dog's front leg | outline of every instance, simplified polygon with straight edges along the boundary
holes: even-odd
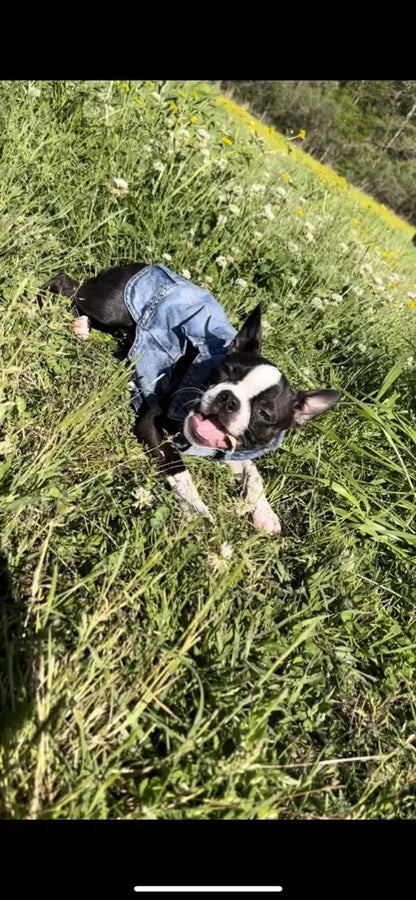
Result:
[[[165,476],[168,483],[175,493],[176,499],[185,515],[201,515],[213,522],[213,518],[207,507],[202,501],[194,484],[191,475],[184,464],[180,455],[172,443],[164,437],[159,425],[158,419],[162,413],[161,407],[154,405],[135,425],[134,432],[139,441],[148,446],[152,454],[158,461],[159,472]]]
[[[253,521],[255,526],[275,536],[279,536],[281,532],[281,526],[278,518],[273,511],[264,494],[264,487],[262,479],[255,465],[250,459],[246,461],[231,461],[227,463],[231,469],[237,482],[242,485],[243,495],[247,501],[252,513]]]

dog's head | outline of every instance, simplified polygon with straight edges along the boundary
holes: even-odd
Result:
[[[228,450],[260,449],[268,444],[287,428],[303,426],[312,417],[325,412],[338,402],[341,396],[339,391],[328,389],[309,391],[295,391],[281,371],[261,354],[261,303],[249,316],[243,327],[228,347],[224,361],[212,371],[208,385],[194,409],[186,417],[183,430],[186,438],[192,445]]]

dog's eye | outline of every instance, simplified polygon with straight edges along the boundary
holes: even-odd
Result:
[[[271,420],[271,416],[268,411],[263,409],[259,409],[258,412],[259,416],[266,422],[270,422]]]

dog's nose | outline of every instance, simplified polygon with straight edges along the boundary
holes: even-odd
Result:
[[[217,399],[221,409],[225,409],[230,412],[237,412],[240,407],[240,402],[236,396],[232,392],[227,390],[224,390],[219,393]]]

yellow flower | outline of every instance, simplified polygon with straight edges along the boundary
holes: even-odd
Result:
[[[360,220],[358,219],[354,219],[353,222],[354,225],[359,226],[360,224]]]
[[[170,101],[170,107],[172,111],[176,110],[178,107],[174,100]]]
[[[199,96],[197,92],[195,91],[192,92],[192,96],[194,99],[198,99],[198,95]]]
[[[191,121],[193,124],[197,124],[198,122],[198,117],[195,115],[191,117]]]
[[[282,173],[282,178],[286,180],[290,179],[291,177],[290,173],[284,172],[286,173]]]
[[[407,306],[410,308],[414,308],[416,305],[416,301],[412,300],[408,300],[407,302]]]
[[[224,135],[222,137],[222,142],[226,144],[231,146],[233,142],[230,138]]]
[[[178,91],[178,95],[183,98],[184,96],[185,98],[185,95],[183,91],[179,90]]]
[[[304,211],[302,209],[298,209],[297,212],[298,215],[302,217],[303,215],[304,217]]]
[[[254,126],[250,123],[248,126],[249,131],[252,133],[256,133],[256,130]]]
[[[298,134],[298,137],[304,140],[306,136],[306,132],[305,129],[301,129]]]
[[[141,98],[137,97],[136,99],[135,97],[135,102],[139,105],[143,105],[143,100],[142,102]]]
[[[126,92],[130,91],[130,86],[126,83],[128,82],[122,82],[122,86]]]
[[[152,81],[148,81],[146,82],[147,86],[152,87],[154,86],[154,82]]]

